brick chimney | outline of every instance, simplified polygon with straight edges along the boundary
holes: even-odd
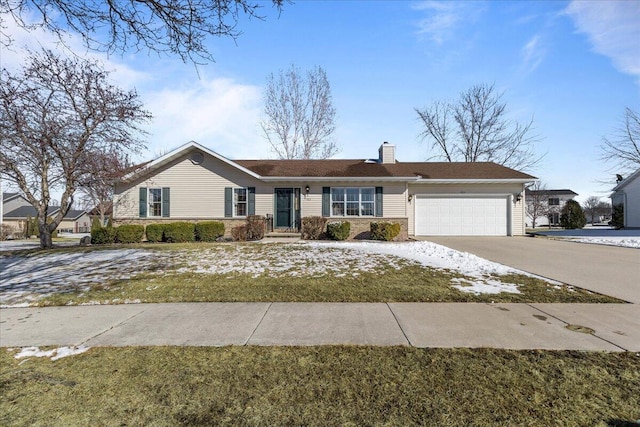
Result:
[[[395,153],[395,145],[389,143],[385,141],[379,148],[379,163],[386,164],[393,164],[396,162]]]

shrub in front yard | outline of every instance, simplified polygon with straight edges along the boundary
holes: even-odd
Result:
[[[390,241],[397,237],[401,231],[401,227],[399,223],[383,222],[371,222],[370,226],[371,238],[374,240]]]
[[[146,238],[148,242],[155,243],[162,242],[163,240],[164,231],[166,224],[148,224],[145,229]]]
[[[115,238],[116,242],[121,243],[138,243],[142,241],[144,234],[144,226],[136,224],[126,224],[115,228]]]
[[[240,225],[232,228],[231,232],[231,236],[234,241],[247,241],[247,226],[245,223],[244,225]]]
[[[234,227],[231,231],[232,238],[237,241],[251,241],[260,240],[264,237],[265,229],[265,216],[253,215],[248,217],[247,218],[247,222],[242,225]]]
[[[200,222],[195,224],[195,237],[196,241],[209,242],[213,242],[224,235],[225,227],[223,223],[218,221],[206,221],[204,222]]]
[[[612,213],[612,218],[610,224],[612,226],[618,229],[623,228],[624,226],[624,205],[622,204],[617,204],[613,206]]]
[[[263,239],[265,232],[265,217],[260,215],[252,215],[247,218],[247,240],[259,240]]]
[[[165,224],[163,236],[163,241],[170,243],[174,243],[195,242],[195,232],[194,234],[195,227],[193,223],[185,222],[174,222],[174,223]]]
[[[116,229],[112,227],[101,227],[91,231],[91,244],[110,244],[115,243],[116,239]]]
[[[318,216],[310,216],[302,218],[302,238],[306,240],[318,240],[324,232],[326,224],[326,218]]]
[[[346,221],[341,221],[339,222],[331,222],[327,224],[327,235],[333,240],[346,240],[350,233],[350,223]]]
[[[587,224],[586,217],[582,208],[578,202],[574,200],[568,200],[562,209],[560,219],[560,224],[563,228],[568,229],[581,229]]]

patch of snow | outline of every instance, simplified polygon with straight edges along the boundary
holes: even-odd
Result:
[[[105,249],[93,251],[51,252],[22,255],[0,256],[0,307],[29,306],[44,297],[56,294],[86,292],[94,285],[109,286],[110,282],[127,280],[140,274],[162,275],[176,273],[191,273],[224,275],[245,274],[255,277],[264,276],[280,278],[295,277],[322,277],[326,275],[341,277],[355,277],[364,273],[381,273],[390,268],[400,269],[410,265],[421,265],[432,268],[449,270],[475,280],[472,286],[454,282],[454,285],[463,287],[465,291],[488,293],[516,291],[515,285],[502,284],[498,276],[509,274],[530,274],[431,242],[304,242],[265,246],[259,245],[220,245],[191,249],[159,251],[140,249]],[[86,305],[125,303],[140,303],[140,300],[115,299],[102,301],[89,301]],[[151,284],[146,289],[150,291],[156,288]],[[561,284],[547,280],[551,284]]]
[[[617,246],[633,248],[640,248],[640,229],[624,229],[618,230],[611,227],[587,227],[582,229],[566,230],[552,230],[541,232],[537,232],[536,234],[560,239],[564,239],[580,243],[596,244],[612,246]]]
[[[15,355],[14,358],[19,359],[33,357],[45,357],[49,358],[53,361],[66,357],[83,353],[91,348],[80,344],[80,346],[66,346],[60,347],[50,350],[40,350],[39,347],[28,347],[22,348],[20,352]],[[13,351],[13,349],[8,349],[9,351]]]
[[[484,294],[497,294],[503,292],[508,293],[521,294],[516,284],[503,283],[498,280],[488,278],[481,281],[471,281],[464,279],[452,279],[451,281],[459,284],[451,286],[465,293],[471,293],[475,295]]]

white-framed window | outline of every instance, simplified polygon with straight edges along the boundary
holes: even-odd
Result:
[[[243,217],[247,216],[248,212],[248,191],[246,187],[242,188],[233,188],[233,208],[234,216],[239,217]]]
[[[162,217],[162,188],[148,188],[148,202],[149,206],[148,215],[150,217]]]
[[[548,205],[551,206],[559,206],[560,204],[560,199],[558,198],[549,198],[548,201]]]
[[[331,187],[331,216],[375,216],[375,187]]]

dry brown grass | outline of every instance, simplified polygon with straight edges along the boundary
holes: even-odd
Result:
[[[420,349],[405,347],[245,347],[199,348],[162,347],[146,348],[94,348],[83,354],[56,361],[33,359],[20,363],[7,350],[0,351],[0,426],[154,425],[159,426],[200,425],[369,425],[490,426],[503,425],[546,426],[622,426],[640,418],[640,355],[632,353],[608,353],[447,349]]]

